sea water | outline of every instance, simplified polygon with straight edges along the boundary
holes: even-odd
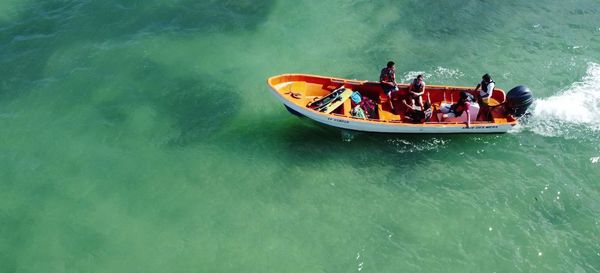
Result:
[[[600,9],[596,0],[557,1],[313,1],[69,0],[2,0],[0,10],[0,272],[600,272]],[[404,135],[348,134],[290,115],[267,90],[266,77],[283,73],[307,73],[377,81],[380,69],[390,60],[396,61],[398,79],[407,82],[421,72],[427,84],[475,86],[485,72],[492,75],[498,87],[508,90],[520,84],[530,87],[537,99],[524,123],[505,135]]]

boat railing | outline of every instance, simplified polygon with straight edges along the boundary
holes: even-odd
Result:
[[[361,85],[368,81],[352,80],[345,80],[333,79],[330,81],[334,83],[345,84]]]

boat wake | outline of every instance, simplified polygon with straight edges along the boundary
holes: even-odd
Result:
[[[429,151],[438,151],[446,147],[450,141],[450,139],[439,138],[433,137],[435,138],[429,138],[414,140],[416,139],[406,139],[402,138],[390,139],[388,141],[394,148],[397,153],[409,153]]]
[[[532,115],[528,118],[523,126],[518,131],[523,130],[527,130],[544,136],[574,138],[589,138],[599,134],[600,130],[600,64],[590,63],[586,74],[581,81],[576,82],[558,94],[544,99],[537,99],[532,106],[531,111]]]

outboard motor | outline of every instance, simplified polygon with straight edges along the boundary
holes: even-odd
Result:
[[[532,93],[529,88],[521,85],[512,89],[507,93],[504,107],[506,113],[518,118],[526,114],[528,108],[533,102],[534,98]]]

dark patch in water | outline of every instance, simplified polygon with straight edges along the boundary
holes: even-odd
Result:
[[[175,4],[165,5],[158,1],[67,1],[31,1],[18,17],[10,21],[0,22],[0,72],[3,76],[0,86],[0,99],[14,98],[27,90],[31,90],[38,80],[54,75],[44,75],[48,60],[56,50],[92,43],[96,43],[111,40],[130,40],[132,36],[172,35],[177,34],[190,34],[194,37],[208,33],[233,33],[253,30],[266,20],[274,5],[275,0],[268,0],[259,2],[246,0],[236,1],[180,1]]]
[[[149,102],[158,110],[160,115],[169,116],[179,133],[178,137],[168,140],[169,145],[181,146],[205,140],[216,132],[234,116],[242,100],[230,85],[222,79],[200,74],[193,77],[186,77],[176,76],[166,68],[158,64],[146,60],[145,69],[137,71],[133,78],[139,78],[140,81],[152,82],[152,90],[143,90],[144,93],[149,95]]]
[[[180,133],[178,137],[170,141],[170,143],[179,146],[201,141],[215,133],[225,124],[227,124],[227,120],[235,115],[241,100],[235,93],[231,92],[232,88],[225,84],[211,79],[178,80],[169,90],[162,99],[155,102],[159,105],[174,119],[176,125],[179,129]]]
[[[127,119],[127,108],[138,103],[148,103],[164,115],[171,117],[180,134],[176,139],[169,140],[170,144],[183,145],[201,140],[217,131],[235,111],[240,100],[231,88],[220,80],[201,75],[191,75],[187,78],[149,61],[139,55],[126,50],[112,49],[110,54],[119,54],[123,56],[120,60],[121,64],[110,61],[97,63],[97,57],[91,58],[96,52],[95,46],[101,46],[107,40],[122,40],[126,42],[134,35],[174,35],[180,33],[191,34],[190,39],[209,32],[230,33],[253,30],[267,18],[275,1],[270,0],[256,3],[252,1],[181,1],[171,5],[164,5],[157,1],[91,1],[81,2],[43,1],[32,3],[13,21],[0,22],[0,46],[3,53],[0,57],[0,72],[3,76],[0,86],[0,99],[9,100],[46,84],[45,79],[51,78],[60,83],[64,78],[66,85],[74,84],[73,90],[67,91],[68,87],[61,83],[61,91],[55,95],[56,100],[70,100],[79,101],[94,93],[87,90],[79,90],[76,83],[88,83],[92,89],[105,86],[119,90],[117,96],[94,105],[107,124],[118,125]],[[108,74],[60,72],[62,75],[47,75],[48,60],[58,50],[72,47],[78,48],[78,56],[63,56],[67,66],[77,68],[104,67],[103,71],[114,71]],[[132,71],[142,84],[131,86],[110,85],[121,78],[130,78]],[[87,43],[94,46],[81,47]]]
[[[166,117],[171,120],[174,131],[178,132],[177,136],[168,140],[167,144],[179,146],[204,141],[218,131],[231,118],[236,115],[237,110],[242,100],[234,90],[232,86],[220,79],[201,74],[185,77],[172,73],[168,68],[139,56],[135,57],[130,56],[129,60],[139,64],[143,63],[143,68],[134,70],[125,76],[143,84],[124,87],[115,87],[120,89],[117,96],[106,101],[94,105],[106,123],[117,125],[122,125],[128,118],[128,111],[131,106],[142,105],[148,105],[162,117]]]

